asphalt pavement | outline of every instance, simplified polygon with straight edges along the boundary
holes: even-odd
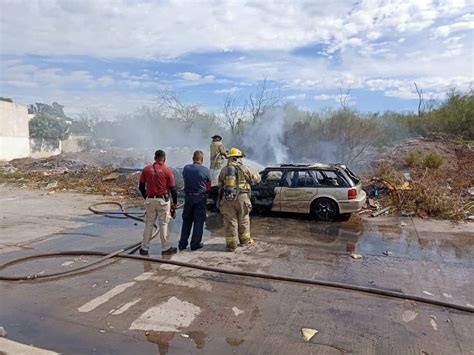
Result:
[[[0,340],[0,353],[18,353],[15,347],[33,345],[26,350],[34,353],[42,349],[65,354],[333,354],[474,354],[474,314],[414,302],[330,288],[207,272],[189,268],[124,259],[110,261],[96,269],[69,277],[21,282],[0,282],[0,324],[8,334]],[[183,251],[167,259],[228,269],[339,282],[400,292],[474,307],[474,235],[472,224],[453,225],[448,222],[392,217],[382,217],[371,219],[352,218],[349,222],[327,223],[316,222],[304,216],[280,215],[252,216],[252,232],[257,245],[238,248],[236,253],[226,253],[221,215],[209,213],[204,237],[205,247],[197,252]],[[49,195],[44,191],[24,190],[0,185],[0,263],[22,256],[55,251],[84,250],[111,252],[140,240],[144,225],[129,220],[105,218],[89,213],[87,206],[108,198],[67,193]],[[1,271],[2,275],[60,271],[90,262],[93,257],[68,256],[32,261]],[[181,223],[179,214],[170,227],[172,244],[177,244]],[[302,327],[318,331],[310,341],[303,340]],[[152,241],[151,255],[161,257],[159,240]],[[361,254],[362,258],[353,259],[351,253]]]

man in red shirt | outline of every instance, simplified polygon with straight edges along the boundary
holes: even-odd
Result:
[[[139,182],[139,189],[142,195],[145,199],[145,208],[146,212],[145,219],[145,226],[142,245],[140,251],[140,255],[149,256],[149,247],[155,221],[158,217],[159,232],[162,246],[162,255],[170,255],[177,252],[177,248],[172,248],[168,239],[168,224],[176,215],[177,194],[175,182],[172,170],[165,165],[166,156],[165,152],[158,149],[155,153],[155,163],[146,166],[142,171]],[[170,202],[170,194],[172,199],[172,205]]]

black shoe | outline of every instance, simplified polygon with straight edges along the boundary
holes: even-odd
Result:
[[[191,247],[191,251],[194,251],[200,249],[204,247],[204,244],[202,242],[196,247]]]
[[[177,248],[171,247],[170,248],[164,251],[162,251],[162,255],[171,255],[177,253]]]
[[[142,256],[149,256],[149,254],[148,250],[145,250],[141,248],[139,250],[139,254]]]
[[[187,249],[187,247],[184,247],[180,246],[178,247],[179,251],[182,251]]]

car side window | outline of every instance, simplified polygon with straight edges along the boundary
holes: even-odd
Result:
[[[270,170],[265,173],[264,174],[262,178],[262,183],[268,186],[279,186],[283,175],[283,172],[280,170]]]
[[[299,171],[293,170],[292,171],[288,171],[286,175],[283,184],[284,182],[284,186],[291,187],[293,188],[298,187]]]
[[[313,175],[311,171],[294,170],[292,171],[288,171],[285,177],[284,182],[284,186],[295,188],[310,187],[319,186]]]
[[[308,170],[305,174],[305,186],[308,187],[316,187],[319,185],[318,181],[316,177],[315,171]]]

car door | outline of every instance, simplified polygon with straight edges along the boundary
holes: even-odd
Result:
[[[313,178],[307,170],[296,169],[287,171],[287,172],[283,178],[280,194],[280,199],[281,211],[290,212],[307,213],[309,210],[309,205],[311,200],[317,193],[317,188],[316,183]]]
[[[276,169],[269,169],[264,171],[262,175],[262,179],[260,183],[252,186],[252,198],[253,202],[257,207],[261,207],[267,210],[278,211],[280,210],[280,188],[281,180],[283,176],[283,171]]]

